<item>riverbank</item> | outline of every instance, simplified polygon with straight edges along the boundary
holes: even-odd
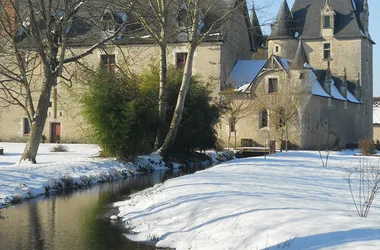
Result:
[[[18,203],[25,199],[33,198],[43,194],[69,188],[78,188],[95,184],[100,182],[104,182],[121,179],[148,172],[168,170],[169,165],[164,162],[160,156],[154,155],[141,156],[134,162],[122,162],[112,158],[98,158],[100,148],[96,145],[72,144],[62,145],[67,147],[68,152],[50,152],[58,144],[41,144],[37,158],[38,164],[33,164],[25,163],[17,164],[23,151],[25,144],[19,143],[8,143],[0,142],[0,147],[4,148],[4,155],[0,155],[0,207],[11,204]],[[222,159],[219,154],[210,153],[213,162]],[[181,164],[171,163],[170,167],[180,167]]]
[[[157,247],[166,247],[178,250],[187,249],[290,249],[377,249],[380,244],[380,197],[376,198],[367,218],[362,218],[357,215],[346,178],[349,170],[358,165],[361,161],[378,163],[378,157],[356,157],[353,151],[331,152],[327,168],[323,168],[318,152],[303,151],[280,153],[267,157],[237,159],[191,175],[175,178],[135,194],[128,200],[114,204],[120,209],[119,217],[133,233],[126,236],[134,241],[148,241],[155,242]],[[358,177],[354,176],[352,184],[356,195]]]

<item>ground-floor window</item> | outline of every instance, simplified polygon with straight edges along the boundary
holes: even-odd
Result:
[[[28,135],[30,132],[30,125],[28,119],[29,118],[23,118],[23,133],[24,135]]]

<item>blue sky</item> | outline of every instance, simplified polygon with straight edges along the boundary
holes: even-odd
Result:
[[[373,81],[374,87],[374,96],[380,96],[380,35],[380,28],[376,28],[376,25],[380,25],[380,14],[378,13],[380,10],[380,0],[368,0],[370,11],[370,28],[369,26],[371,36],[374,41],[379,44],[379,45],[374,45],[374,52],[373,56],[374,60],[374,77]],[[282,0],[255,0],[255,6],[258,10],[257,16],[258,15],[261,23],[269,24],[264,27],[264,32],[266,33],[270,32],[269,23],[273,21],[276,15]],[[294,0],[287,0],[290,8],[293,6]]]

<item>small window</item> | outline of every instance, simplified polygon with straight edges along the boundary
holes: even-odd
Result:
[[[178,69],[184,69],[187,59],[187,53],[176,53],[176,65]]]
[[[304,79],[305,77],[304,78],[304,73],[300,73],[299,78],[300,79]]]
[[[285,112],[283,108],[280,108],[278,112],[278,128],[281,128],[285,126]]]
[[[59,112],[59,116],[62,117],[62,112]]]
[[[235,128],[236,120],[234,118],[230,118],[229,121],[230,132],[236,132],[236,126]]]
[[[331,17],[329,16],[324,16],[324,20],[323,27],[326,29],[331,28]]]
[[[30,132],[30,126],[29,122],[27,118],[23,118],[23,133],[24,135],[28,135]]]
[[[330,59],[331,57],[331,44],[329,43],[325,43],[323,47],[324,49],[323,53],[324,59]]]
[[[258,127],[263,128],[269,127],[268,126],[268,111],[265,109],[261,111],[260,114],[260,126]]]
[[[278,84],[278,79],[276,78],[269,78],[268,81],[268,93],[273,93],[277,92]]]
[[[115,65],[116,67],[115,60],[115,55],[110,55],[106,54],[108,55],[101,55],[101,61],[103,69],[104,69],[108,72],[114,72],[115,70]]]
[[[49,104],[49,107],[52,107],[52,102],[50,100]]]
[[[277,53],[279,52],[279,46],[275,46],[275,51],[274,49],[275,53]]]

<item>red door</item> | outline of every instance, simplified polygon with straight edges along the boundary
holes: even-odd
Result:
[[[60,123],[51,123],[51,134],[50,141],[51,143],[55,143],[60,142],[60,138],[61,134],[60,131],[61,131],[60,127]]]

